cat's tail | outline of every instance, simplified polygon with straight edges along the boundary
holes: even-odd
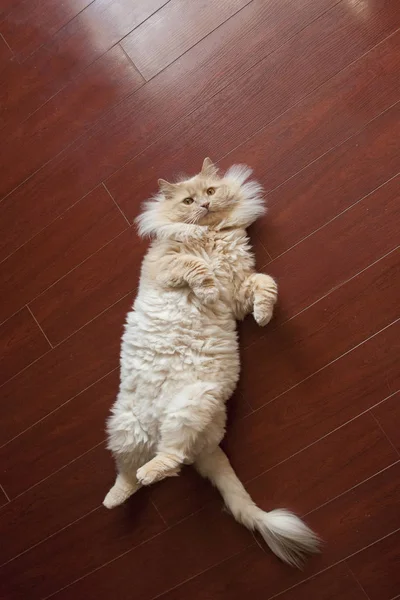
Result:
[[[239,480],[223,450],[219,446],[213,453],[203,453],[195,460],[195,466],[201,475],[208,478],[218,489],[223,497],[226,505],[236,520],[251,530],[255,530],[260,533],[271,550],[282,560],[290,565],[301,568],[307,554],[319,552],[320,542],[318,537],[305,523],[292,513],[284,509],[279,509],[266,512],[257,507]]]

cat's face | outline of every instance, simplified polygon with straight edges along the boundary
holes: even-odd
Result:
[[[187,180],[172,184],[159,179],[160,190],[165,198],[162,208],[164,214],[170,222],[203,225],[216,225],[227,218],[239,199],[235,193],[235,189],[229,182],[218,176],[218,171],[209,158],[205,158],[201,172],[197,175]]]
[[[139,234],[143,236],[148,235],[166,239],[167,238],[181,239],[193,236],[198,239],[199,231],[206,226],[217,229],[236,228],[246,228],[265,212],[262,187],[255,181],[248,181],[252,170],[244,165],[234,165],[221,176],[217,168],[208,157],[204,162],[200,173],[193,177],[176,183],[169,183],[165,180],[159,179],[160,192],[144,203],[142,212],[137,219]]]

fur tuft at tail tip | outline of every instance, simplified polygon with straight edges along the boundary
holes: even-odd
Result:
[[[320,552],[322,543],[320,538],[299,518],[291,512],[284,509],[279,509],[268,512],[260,511],[256,521],[255,528],[260,533],[271,550],[284,562],[294,567],[301,569],[303,566],[308,555],[315,554]]]

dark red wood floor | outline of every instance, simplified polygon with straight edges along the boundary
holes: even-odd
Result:
[[[399,325],[400,133],[400,0],[0,0],[0,282],[1,412],[0,485],[0,597],[4,600],[155,600],[269,600],[392,600],[400,593],[400,426]],[[299,573],[281,564],[263,545],[222,510],[221,498],[191,470],[140,493],[118,510],[108,511],[100,504],[114,477],[113,461],[104,447],[104,421],[117,392],[119,345],[124,317],[134,297],[145,244],[139,241],[132,223],[142,200],[155,191],[156,179],[182,171],[196,172],[207,154],[224,167],[238,161],[250,164],[266,189],[270,213],[251,231],[260,269],[277,276],[281,299],[274,322],[263,331],[249,318],[241,327],[243,373],[238,391],[232,399],[226,447],[234,465],[257,502],[266,509],[285,506],[303,515],[325,540],[324,552]]]

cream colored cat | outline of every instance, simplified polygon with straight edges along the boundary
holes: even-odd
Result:
[[[228,508],[236,519],[250,529],[259,531],[273,552],[287,563],[299,566],[304,554],[318,551],[318,538],[301,520],[286,510],[263,511],[254,504],[237,477],[219,444],[225,434],[226,402],[234,391],[239,375],[239,358],[236,321],[251,312],[262,327],[270,321],[277,298],[277,285],[270,276],[256,273],[246,228],[264,212],[262,189],[258,183],[248,180],[251,170],[243,166],[233,166],[221,177],[210,159],[205,159],[201,172],[196,177],[173,184],[159,179],[160,193],[144,205],[144,211],[138,219],[139,233],[155,238],[143,262],[138,295],[128,316],[122,341],[120,390],[108,422],[108,446],[115,457],[118,473],[115,483],[104,500],[104,506],[111,508],[121,504],[140,487],[177,474],[183,464],[192,464],[219,489]]]

